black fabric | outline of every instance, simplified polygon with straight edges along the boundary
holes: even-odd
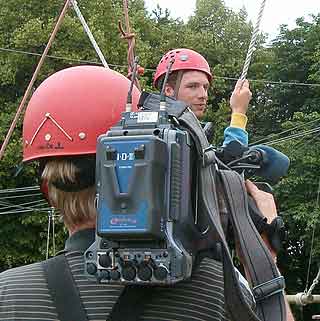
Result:
[[[248,205],[250,216],[257,230],[260,234],[265,231],[267,223],[267,218],[263,216],[261,212],[257,207],[255,202],[251,196],[249,196],[248,199]]]
[[[49,290],[53,301],[58,313],[59,321],[70,321],[74,320],[81,321],[86,321],[88,320],[84,309],[82,303],[79,292],[75,284],[74,280],[64,253],[76,251],[82,253],[95,241],[95,229],[84,229],[75,233],[68,238],[65,244],[65,249],[58,254],[61,254],[41,263],[47,280]],[[79,307],[77,308],[69,308],[71,307]]]
[[[114,306],[109,316],[108,321],[138,321],[148,300],[150,300],[154,291],[153,287],[139,286],[131,285],[125,287],[117,301]]]
[[[81,300],[80,295],[73,278],[67,261],[64,255],[62,254],[43,262],[43,266],[51,296],[54,302],[58,316],[59,321],[88,321],[88,319]]]
[[[94,243],[95,239],[96,232],[94,228],[90,228],[92,229],[84,229],[77,232],[73,234],[69,237],[65,243],[65,246],[64,251],[67,252],[71,252],[76,251],[82,253],[83,253],[89,248],[92,243]]]

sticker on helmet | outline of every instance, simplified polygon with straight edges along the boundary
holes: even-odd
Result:
[[[64,149],[64,146],[60,143],[62,142],[57,142],[56,145],[50,143],[46,143],[48,144],[38,146],[38,149],[43,150],[50,150],[54,149],[56,150],[60,150]]]

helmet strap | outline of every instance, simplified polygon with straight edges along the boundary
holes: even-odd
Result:
[[[183,75],[183,71],[181,70],[178,71],[177,79],[175,84],[174,93],[174,98],[177,99],[178,97],[180,87]]]

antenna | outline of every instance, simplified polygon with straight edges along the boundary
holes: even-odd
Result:
[[[133,86],[135,82],[137,76],[137,72],[138,68],[139,57],[137,55],[134,60],[133,71],[132,73],[130,87],[128,93],[126,107],[126,112],[131,112],[132,110],[132,96]]]
[[[166,109],[166,98],[164,93],[166,84],[167,84],[168,78],[171,72],[172,67],[175,61],[175,59],[173,56],[168,64],[167,69],[164,80],[161,91],[160,96],[160,109],[161,111],[165,111]]]

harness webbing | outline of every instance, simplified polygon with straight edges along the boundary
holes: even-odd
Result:
[[[48,287],[58,315],[58,319],[61,321],[87,321],[88,319],[80,297],[80,293],[76,286],[68,263],[64,254],[61,254],[46,261],[42,262],[44,272],[47,279]]]
[[[241,290],[220,220],[216,185],[219,173],[215,166],[215,156],[196,116],[191,111],[187,111],[178,119],[193,135],[199,156],[202,161],[203,165],[199,170],[199,185],[200,189],[199,198],[199,209],[200,213],[208,218],[209,232],[221,243],[224,274],[225,299],[226,305],[233,320],[258,321],[282,321],[286,320],[285,308],[283,291],[284,287],[283,279],[280,275],[271,257],[265,247],[262,240],[250,218],[247,205],[247,199],[243,184],[242,178],[238,173],[230,171],[221,171],[222,181],[224,184],[229,203],[230,211],[232,215],[233,226],[240,243],[241,251],[245,253],[244,258],[254,286],[253,290],[258,302],[258,315],[256,315],[246,301]]]

